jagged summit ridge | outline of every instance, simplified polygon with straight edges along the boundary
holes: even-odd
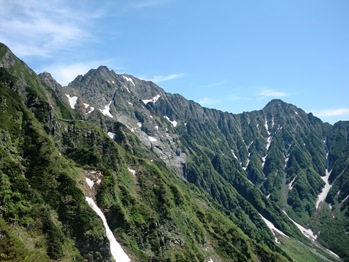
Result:
[[[293,105],[284,102],[278,99],[271,101],[261,110],[236,115],[215,110],[204,108],[192,101],[187,100],[179,95],[168,94],[152,82],[144,81],[128,75],[119,75],[103,66],[93,69],[83,76],[77,77],[68,87],[75,92],[79,92],[87,104],[99,109],[102,114],[121,122],[137,135],[141,141],[151,149],[170,166],[174,167],[183,173],[183,166],[185,166],[189,148],[184,146],[176,137],[185,135],[198,127],[204,130],[210,128],[209,132],[218,134],[223,131],[219,124],[223,119],[235,124],[229,127],[228,133],[218,136],[220,140],[227,140],[229,135],[236,141],[242,141],[247,150],[234,150],[230,149],[237,147],[237,143],[232,144],[229,149],[225,143],[221,148],[228,152],[233,151],[236,158],[240,161],[242,169],[248,173],[247,177],[254,183],[258,183],[259,179],[256,179],[256,170],[252,167],[257,155],[262,168],[271,161],[267,152],[274,146],[273,137],[281,130],[285,126],[294,132],[296,127],[300,127],[307,123],[309,116],[302,110]],[[264,141],[264,149],[254,147],[253,140]],[[254,129],[254,137],[247,133],[248,129]],[[253,150],[257,150],[253,159],[247,156],[252,154]],[[259,178],[266,177],[259,172]],[[158,116],[154,118],[153,112]]]

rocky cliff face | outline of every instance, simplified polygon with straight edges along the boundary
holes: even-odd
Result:
[[[64,89],[73,96],[75,94],[78,99],[78,103],[84,103],[85,107],[84,117],[89,118],[95,114],[101,114],[105,116],[106,128],[106,132],[114,133],[111,123],[116,121],[122,123],[132,132],[137,135],[138,139],[151,151],[170,166],[181,172],[182,168],[186,161],[187,156],[186,153],[181,151],[181,144],[172,131],[179,124],[172,116],[165,113],[155,112],[151,109],[158,101],[167,100],[171,95],[167,94],[160,88],[153,83],[140,80],[128,75],[118,75],[104,66],[100,66],[97,70],[90,70],[85,76],[79,76]],[[91,112],[91,108],[95,108],[95,112]]]
[[[1,188],[0,193],[1,231],[9,237],[0,239],[4,251],[1,255],[13,260],[31,259],[38,254],[42,259],[104,261],[111,258],[102,223],[89,207],[83,197],[92,197],[104,213],[110,229],[133,261],[249,261],[275,261],[311,259],[318,262],[339,259],[317,248],[323,246],[339,254],[343,260],[348,260],[349,172],[348,122],[339,122],[332,126],[294,106],[279,100],[273,100],[261,110],[239,114],[234,114],[206,108],[177,94],[169,94],[152,82],[141,80],[129,75],[119,75],[103,66],[79,76],[66,87],[61,87],[48,72],[37,75],[11,53],[7,47],[0,45],[1,120],[0,167]],[[35,245],[25,244],[29,238]]]

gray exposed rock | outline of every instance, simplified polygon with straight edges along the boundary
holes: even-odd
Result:
[[[109,121],[118,121],[122,123],[138,137],[140,141],[155,153],[158,157],[166,162],[168,166],[175,168],[177,172],[182,172],[182,167],[186,162],[187,158],[187,154],[182,152],[179,140],[177,139],[176,130],[178,122],[172,108],[167,108],[172,99],[170,94],[166,94],[163,90],[152,82],[148,81],[144,81],[128,75],[119,75],[104,66],[101,66],[97,69],[93,69],[83,76],[79,76],[69,84],[67,91],[81,95],[81,99],[107,117]],[[159,112],[165,117],[158,117]],[[180,126],[185,124],[181,121]],[[157,104],[161,105],[158,108]]]

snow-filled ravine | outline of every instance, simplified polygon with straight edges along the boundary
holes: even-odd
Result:
[[[120,245],[116,240],[113,234],[108,225],[105,217],[103,213],[95,203],[93,199],[89,197],[85,197],[85,199],[90,207],[93,209],[102,220],[104,226],[106,230],[106,234],[108,239],[110,243],[110,249],[112,256],[116,262],[126,262],[131,261],[127,254],[124,251]]]
[[[329,182],[329,178],[331,174],[332,170],[330,172],[329,169],[329,152],[328,148],[326,144],[326,138],[323,142],[326,148],[326,167],[325,176],[322,176],[321,178],[325,183],[325,185],[321,192],[318,196],[316,204],[316,209],[318,209],[321,202],[325,201],[326,197],[332,186]]]
[[[311,240],[315,241],[317,239],[317,235],[315,235],[315,234],[311,229],[307,229],[302,226],[289,217],[287,213],[284,211],[283,211],[286,216],[290,219],[301,232],[304,236]]]
[[[111,100],[108,104],[108,105],[105,106],[104,109],[100,109],[100,110],[102,113],[103,114],[106,116],[108,116],[112,118],[113,118],[113,117],[110,112],[110,106],[112,102]]]
[[[69,104],[72,109],[75,109],[75,106],[77,102],[78,98],[77,96],[70,96],[69,94],[65,94],[69,101]]]
[[[272,222],[268,220],[260,214],[259,214],[268,227],[271,231],[275,238],[275,242],[279,243],[279,241],[277,237],[276,236],[275,232],[277,232],[277,233],[286,237],[288,237],[285,233],[280,230],[276,228]]]
[[[316,205],[316,209],[318,209],[321,202],[322,202],[326,199],[327,195],[330,190],[332,186],[332,185],[329,184],[329,179],[331,172],[326,169],[326,175],[323,177],[321,177],[322,179],[325,183],[325,185],[318,197],[317,200]]]
[[[295,180],[297,179],[297,174],[288,185],[290,191],[291,189],[292,191],[294,184]]]

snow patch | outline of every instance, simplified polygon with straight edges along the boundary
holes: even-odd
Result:
[[[111,132],[109,132],[107,133],[110,138],[113,139],[114,139],[115,135],[115,133]]]
[[[271,133],[269,132],[268,127],[267,119],[265,117],[265,120],[264,125],[266,130],[268,134],[269,137]]]
[[[266,149],[268,151],[271,144],[272,138],[271,136],[268,136],[267,140]]]
[[[159,126],[155,126],[155,129],[158,130],[159,130]]]
[[[127,262],[131,261],[127,254],[124,251],[120,245],[116,240],[113,234],[108,225],[105,217],[103,213],[95,203],[92,198],[88,197],[85,197],[85,199],[88,204],[97,214],[102,220],[103,224],[105,228],[107,237],[110,243],[110,249],[112,256],[113,257],[115,261],[122,262]]]
[[[152,99],[146,100],[142,100],[144,104],[147,104],[151,102],[154,103],[156,103],[160,97],[159,93],[158,95],[154,96]]]
[[[86,110],[89,106],[89,104],[85,103],[83,103]]]
[[[112,102],[111,100],[108,105],[105,106],[103,110],[101,108],[100,110],[102,113],[103,114],[106,116],[108,116],[112,118],[113,118],[113,117],[110,112],[110,106]]]
[[[285,170],[287,168],[287,166],[289,159],[289,153],[286,157],[284,163],[285,161],[284,168]]]
[[[86,182],[90,188],[91,190],[94,185],[94,181],[87,177],[86,178]]]
[[[130,168],[128,168],[129,172],[135,176],[136,172],[136,171]]]
[[[266,224],[267,226],[271,231],[275,238],[275,240],[278,244],[279,242],[279,241],[276,236],[275,232],[277,232],[277,233],[286,237],[288,237],[285,233],[280,230],[276,228],[272,222],[268,220],[260,214],[259,214],[263,220]]]
[[[125,85],[122,86],[125,88],[130,94],[130,92],[129,88]]]
[[[267,119],[265,119],[265,121],[264,125],[268,135],[266,147],[267,152],[268,151],[272,141],[272,137],[270,131],[269,133]],[[274,119],[272,119],[272,126],[274,126]]]
[[[96,181],[96,182],[98,186],[101,182],[101,179],[99,179]]]
[[[291,190],[293,189],[293,185],[297,177],[296,175],[288,185],[290,191]]]
[[[69,101],[70,107],[73,109],[75,109],[75,106],[77,102],[78,97],[76,96],[70,96],[69,94],[65,94],[67,97]]]
[[[332,171],[333,170],[329,171],[326,168],[326,172],[324,177],[321,177],[321,178],[325,183],[325,185],[318,197],[316,204],[316,209],[318,209],[321,202],[323,202],[326,198],[328,193],[332,186],[332,185],[329,184],[329,177]]]
[[[137,125],[141,128],[142,127],[142,123],[140,122],[138,122]]]
[[[251,146],[254,142],[253,140],[247,147],[248,151],[249,150]]]
[[[247,162],[245,167],[241,167],[244,169],[245,172],[249,164],[250,160],[248,157]]]
[[[89,111],[86,113],[88,114],[92,113],[95,109],[94,107],[90,107]]]
[[[262,167],[264,167],[267,156],[267,155],[263,157],[262,158]]]
[[[311,240],[315,241],[317,239],[317,235],[315,235],[313,231],[311,229],[307,229],[302,226],[290,218],[285,211],[283,211],[288,218],[292,221],[301,232],[304,236]]]
[[[135,84],[131,78],[123,75],[122,77],[127,81],[130,82],[134,87],[135,85]]]
[[[341,258],[337,255],[337,254],[332,251],[328,249],[326,249],[327,252],[339,259]]]
[[[234,151],[234,150],[231,149],[231,152],[234,158],[237,159],[238,159]]]
[[[172,124],[173,127],[176,127],[177,125],[177,121],[175,120],[171,121],[169,117],[168,116],[164,116],[165,119]]]
[[[349,197],[349,195],[343,199],[341,203],[344,203]]]
[[[157,139],[151,136],[148,136],[148,139],[152,142],[156,142],[157,140]]]

